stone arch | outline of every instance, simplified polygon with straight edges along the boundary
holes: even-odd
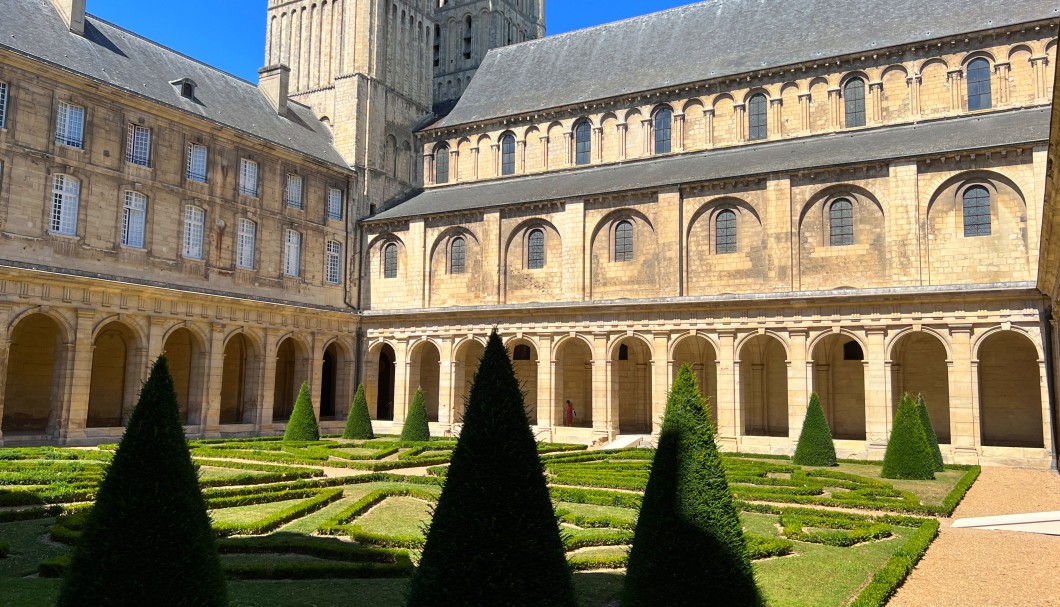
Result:
[[[170,330],[164,340],[163,353],[167,358],[178,400],[183,425],[199,425],[201,421],[203,388],[205,377],[206,356],[205,341],[200,334],[191,327],[181,325]]]
[[[1041,365],[1037,346],[1027,335],[1015,330],[995,331],[983,338],[976,349],[979,389],[979,413],[981,440],[982,446],[1041,448],[1045,447]]]
[[[736,118],[735,101],[731,94],[725,93],[716,96],[713,100],[712,107],[714,114],[712,139],[714,146],[730,145],[736,141],[739,128]]]
[[[534,217],[524,220],[508,233],[503,250],[503,283],[504,303],[524,303],[554,300],[561,291],[564,272],[562,238],[557,228],[549,220]],[[531,267],[531,261],[529,236],[533,230],[540,230],[544,237],[543,258],[539,259],[544,265],[539,267]]]
[[[742,341],[738,349],[740,365],[740,400],[743,435],[788,437],[788,421],[787,348],[783,341],[774,335],[768,333],[754,335]]]
[[[462,423],[464,414],[466,410],[466,403],[470,393],[471,384],[476,373],[485,350],[485,343],[477,337],[468,337],[454,344],[453,355],[453,380],[454,392],[452,422],[457,423]]]
[[[380,420],[393,421],[394,417],[394,411],[396,368],[396,355],[394,347],[389,341],[381,340],[372,345],[368,352],[366,366],[366,398],[370,411],[374,409],[374,419]]]
[[[613,419],[617,419],[619,434],[649,434],[652,430],[652,383],[651,379],[652,351],[650,343],[638,334],[620,336],[609,345],[609,357]]]
[[[1011,48],[1006,58],[1009,64],[1008,78],[1001,84],[1008,87],[1008,93],[1007,97],[999,95],[999,91],[992,91],[995,102],[1006,99],[1010,102],[1022,104],[1034,102],[1037,95],[1037,88],[1035,69],[1031,61],[1036,55],[1030,46],[1023,44],[1018,44]],[[996,63],[988,58],[992,69]]]
[[[433,306],[466,305],[480,302],[485,292],[483,282],[489,279],[484,274],[480,241],[472,231],[462,226],[452,226],[442,231],[434,240],[429,254],[429,304]],[[454,272],[450,262],[453,242],[458,238],[464,238],[464,263],[462,272]]]
[[[751,203],[735,197],[724,196],[709,200],[693,211],[687,227],[687,239],[685,273],[688,294],[693,295],[723,292],[735,292],[750,288],[757,288],[767,277],[768,260],[766,234],[760,215]],[[732,211],[735,217],[735,224],[728,224],[724,248],[719,253],[718,244],[718,215],[723,211]]]
[[[350,349],[341,340],[333,339],[325,347],[321,364],[321,388],[319,402],[319,412],[318,419],[322,421],[339,419],[342,411],[348,412],[353,396],[350,392],[351,379],[349,370],[352,366],[353,357]]]
[[[865,287],[876,284],[877,277],[888,271],[886,236],[886,224],[883,206],[873,193],[863,188],[849,184],[840,184],[824,188],[811,196],[800,211],[798,249],[802,260],[798,268],[802,288],[808,290],[825,290],[843,287]],[[844,202],[836,217],[832,213],[840,201],[850,202],[849,209]]]
[[[762,95],[766,98],[767,104],[775,97],[768,88],[761,86],[757,86],[749,89],[745,92],[740,103],[747,104],[751,98],[757,95]]]
[[[229,336],[224,347],[222,367],[220,424],[237,424],[254,422],[257,415],[257,406],[260,400],[259,389],[263,361],[260,344],[244,332],[238,331]]]
[[[397,248],[398,273],[399,277],[407,265],[408,253],[404,241],[394,233],[388,232],[376,236],[371,240],[366,248],[368,256],[368,272],[369,282],[373,284],[384,278],[384,266],[385,262],[384,255],[385,248],[390,244],[395,244]]]
[[[865,382],[865,345],[850,332],[822,334],[809,348],[812,369],[813,389],[817,393],[834,438],[853,440],[865,440],[866,435]]]
[[[63,344],[67,343],[63,324],[52,314],[33,309],[18,316],[12,321],[9,331],[10,341],[2,421],[0,427],[5,436],[51,434],[57,430],[56,426],[63,399],[63,369],[65,365]]]
[[[274,388],[272,418],[272,422],[285,422],[290,419],[301,383],[309,380],[309,348],[301,339],[293,335],[289,335],[278,341],[276,352],[276,365],[274,379]]]
[[[575,413],[571,425],[579,427],[593,427],[593,400],[592,379],[593,349],[592,344],[578,334],[560,339],[554,347],[554,380],[553,417],[556,425],[566,424],[564,410],[566,401],[570,400]]]
[[[565,149],[565,145],[570,143],[563,134],[570,131],[559,121],[554,121],[548,127],[546,131],[547,137],[547,168],[551,170],[561,168],[567,166],[567,162],[569,150]]]
[[[903,394],[907,392],[914,396],[922,395],[928,410],[932,425],[941,444],[948,444],[951,440],[949,392],[949,352],[945,338],[932,331],[911,329],[901,333],[892,340],[889,354],[891,375],[892,413],[896,411],[898,403]]]
[[[691,98],[682,105],[680,111],[684,114],[683,129],[682,134],[684,151],[704,149],[707,137],[705,129],[704,111],[705,107],[701,98]]]
[[[538,352],[538,345],[531,339],[527,337],[515,337],[507,340],[506,345],[512,360],[514,370],[524,396],[524,401],[529,423],[533,425],[538,425],[538,408],[537,381],[539,361]]]
[[[907,81],[909,73],[906,67],[900,64],[886,66],[882,71],[881,80],[883,87],[881,98],[881,110],[880,114],[884,123],[890,123],[908,119],[911,114],[909,87]]]
[[[919,94],[922,116],[932,116],[951,111],[951,104],[948,78],[949,64],[942,58],[933,58],[921,63],[917,71],[921,78],[920,92]]]
[[[88,408],[87,427],[120,427],[126,422],[135,404],[140,384],[142,368],[143,342],[136,331],[124,322],[115,319],[107,322],[98,328],[93,341],[92,362]]]
[[[408,353],[409,367],[407,388],[408,392],[407,402],[410,407],[417,389],[422,389],[424,394],[424,403],[427,411],[428,421],[438,422],[439,418],[440,356],[440,348],[431,339],[422,339],[411,346]]]
[[[476,174],[479,179],[493,177],[499,175],[499,160],[493,150],[493,141],[489,134],[482,134],[477,138],[475,146],[478,150]]]
[[[644,140],[645,134],[640,122],[642,118],[642,114],[639,109],[635,108],[629,110],[624,114],[623,121],[626,125],[626,137],[624,153],[624,158],[636,158],[644,155],[645,144]]]
[[[708,399],[709,412],[716,424],[718,407],[717,396],[717,389],[718,385],[717,376],[718,347],[713,341],[700,334],[687,334],[677,339],[673,344],[670,350],[673,370],[673,377],[675,379],[682,365],[688,364],[696,377],[698,386],[704,397]]]
[[[828,131],[832,128],[830,113],[830,105],[828,97],[830,84],[826,78],[817,77],[810,80],[806,90],[809,95],[808,102],[810,106],[808,130],[816,133]]]

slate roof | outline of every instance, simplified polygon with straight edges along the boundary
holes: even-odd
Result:
[[[86,19],[85,36],[71,33],[49,0],[0,0],[0,48],[24,55],[254,136],[331,164],[349,167],[332,144],[331,135],[309,108],[292,102],[287,118],[278,116],[256,85],[197,61],[90,15]],[[178,88],[169,82],[188,77],[197,84],[194,100],[183,98]]]
[[[578,198],[608,193],[665,187],[689,183],[890,160],[895,158],[918,157],[1048,141],[1049,136],[1050,108],[1033,108],[906,125],[726,148],[690,154],[462,185],[436,187],[421,192],[401,203],[372,217],[368,221],[396,219],[554,200]]]
[[[613,23],[490,50],[455,109],[437,126],[447,127],[730,76],[760,70],[1018,24],[1060,17],[1057,0],[713,0]]]

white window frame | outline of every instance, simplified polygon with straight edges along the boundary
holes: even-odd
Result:
[[[187,179],[194,182],[203,183],[207,183],[208,148],[204,145],[192,143],[188,147]]]
[[[285,196],[285,200],[286,206],[290,208],[303,209],[304,187],[304,180],[300,175],[294,174],[287,174]]]
[[[239,193],[243,195],[255,198],[258,198],[259,167],[256,161],[246,158],[242,158],[240,168]]]
[[[6,124],[8,103],[8,94],[9,88],[7,82],[0,81],[0,129],[6,128]]]
[[[256,232],[257,224],[250,219],[240,218],[238,222],[237,237],[236,264],[238,268],[251,270],[255,268],[255,258]]]
[[[182,256],[186,258],[199,260],[203,259],[204,255],[205,210],[200,207],[192,205],[185,206],[184,223],[184,235]]]
[[[63,174],[53,175],[52,200],[52,206],[49,227],[49,232],[63,235],[76,236],[77,232],[80,186],[80,181],[71,176]]]
[[[144,249],[147,210],[148,206],[148,199],[146,195],[133,191],[126,191],[124,198],[121,244],[126,247]]]
[[[136,165],[146,167],[150,167],[151,155],[151,128],[136,124],[130,124],[127,137],[126,162]]]
[[[325,282],[329,284],[338,284],[341,282],[342,260],[342,244],[336,241],[328,240],[326,244]]]
[[[336,188],[328,188],[327,211],[327,215],[328,219],[340,220],[343,219],[344,193],[342,189]]]
[[[301,252],[302,234],[296,230],[286,229],[284,233],[284,275],[290,277],[299,277],[301,265]]]
[[[84,149],[84,131],[85,111],[84,107],[73,105],[59,100],[56,114],[55,137],[55,144],[77,149]]]

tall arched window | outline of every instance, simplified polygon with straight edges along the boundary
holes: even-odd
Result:
[[[529,232],[527,240],[527,269],[540,269],[545,267],[545,238],[544,231],[540,229],[534,229]]]
[[[672,122],[672,110],[668,107],[664,107],[655,112],[654,123],[654,144],[655,154],[665,154],[671,152]]]
[[[992,107],[991,83],[991,72],[989,62],[983,58],[977,58],[968,63],[967,76],[968,110],[977,110],[988,109]]]
[[[839,199],[832,203],[829,208],[829,242],[830,246],[843,246],[852,245],[854,241],[853,218],[853,207],[851,201],[844,199]]]
[[[384,246],[383,263],[383,268],[384,278],[396,278],[398,269],[398,252],[396,244],[391,243]]]
[[[515,173],[515,138],[513,134],[507,133],[501,139],[501,174],[507,176]]]
[[[718,213],[716,220],[716,228],[715,232],[716,244],[716,253],[720,254],[737,253],[737,219],[734,211],[726,209]]]
[[[860,78],[851,78],[844,86],[843,90],[845,114],[845,123],[847,128],[860,127],[866,125],[865,92],[865,82]]]
[[[434,156],[435,164],[435,183],[440,184],[448,183],[449,177],[449,147],[443,144],[436,147]]]
[[[990,195],[987,189],[981,186],[973,186],[964,191],[963,198],[964,235],[968,237],[991,235]]]
[[[575,136],[576,154],[575,160],[577,165],[585,165],[590,163],[591,159],[591,126],[588,121],[583,121],[575,126],[574,132]]]
[[[464,237],[456,237],[450,242],[449,274],[461,274],[465,272],[466,262],[466,243]]]
[[[759,94],[752,97],[748,103],[748,110],[749,140],[762,140],[767,138],[768,134],[767,100],[765,95]]]
[[[618,223],[615,228],[614,243],[614,261],[619,262],[632,261],[634,257],[633,238],[633,226],[631,222],[627,220],[623,220]]]

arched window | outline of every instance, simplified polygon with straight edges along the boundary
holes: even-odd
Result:
[[[964,235],[968,237],[991,235],[990,195],[987,189],[981,186],[973,186],[964,191],[963,198]]]
[[[853,205],[848,199],[839,199],[832,203],[829,208],[829,242],[830,246],[843,246],[852,245],[854,241],[853,220]]]
[[[632,261],[634,257],[633,238],[633,226],[631,222],[627,220],[623,220],[618,223],[615,228],[614,243],[614,261],[619,262]]]
[[[396,244],[391,243],[384,246],[383,257],[383,268],[384,278],[396,278],[398,269],[398,250]]]
[[[590,163],[591,159],[591,127],[588,121],[581,121],[575,128],[576,160],[576,165],[585,165]]]
[[[507,176],[515,173],[515,138],[513,134],[509,133],[501,137],[501,174]]]
[[[530,347],[527,345],[516,345],[513,352],[513,359],[517,361],[530,361],[532,357],[532,353]]]
[[[435,148],[435,183],[440,184],[448,183],[449,177],[449,147],[443,144]]]
[[[845,113],[845,119],[846,127],[849,128],[865,126],[866,122],[865,95],[865,85],[864,80],[857,78],[851,78],[844,86],[843,90]]]
[[[672,120],[672,109],[665,107],[657,111],[654,118],[655,150],[655,154],[665,154],[671,152]]]
[[[759,94],[752,97],[748,102],[749,140],[753,141],[766,139],[768,135],[767,100],[765,95]]]
[[[544,231],[540,229],[534,229],[529,232],[527,240],[527,269],[540,269],[545,267],[545,240]]]
[[[464,237],[457,237],[450,242],[449,274],[461,274],[465,272],[466,256],[466,243]]]
[[[968,109],[972,111],[992,108],[991,81],[991,71],[989,62],[983,58],[977,58],[968,63],[967,77]]]
[[[734,211],[726,209],[718,213],[716,220],[716,253],[720,254],[737,253],[737,219]]]
[[[619,349],[618,360],[623,361],[629,361],[629,346],[625,344],[621,344]]]

